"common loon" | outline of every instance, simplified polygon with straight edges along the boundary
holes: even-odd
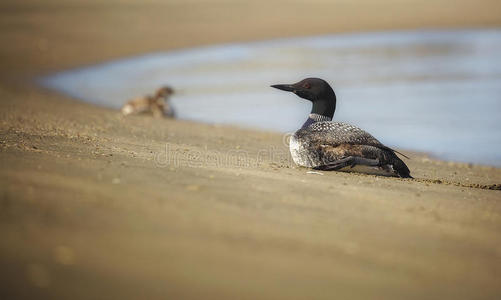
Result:
[[[312,110],[303,126],[291,136],[289,145],[292,158],[297,165],[320,170],[333,170],[352,171],[389,176],[397,176],[405,178],[412,178],[409,170],[405,163],[396,155],[394,150],[384,145],[366,131],[346,123],[332,122],[336,106],[336,96],[330,85],[324,80],[317,78],[308,78],[294,84],[278,84],[271,87],[290,92],[313,103]]]
[[[153,96],[149,95],[142,97],[136,98],[129,101],[123,106],[121,110],[123,115],[127,115],[145,113],[149,113],[156,117],[175,117],[174,111],[171,107],[168,102],[169,97],[175,92],[171,87],[165,86],[158,89]]]

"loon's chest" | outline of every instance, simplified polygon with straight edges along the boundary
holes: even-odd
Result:
[[[289,146],[290,151],[293,161],[298,165],[311,168],[319,165],[319,161],[315,157],[308,148],[307,144],[296,136],[297,135],[292,135],[290,139]]]

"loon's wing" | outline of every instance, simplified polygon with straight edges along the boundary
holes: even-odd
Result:
[[[373,146],[382,149],[398,153],[407,158],[407,156],[399,152],[384,145],[369,133],[355,126],[346,123],[336,122],[316,122],[306,128],[306,129],[311,137],[315,137],[322,140],[327,145],[336,146],[342,144],[362,145]]]

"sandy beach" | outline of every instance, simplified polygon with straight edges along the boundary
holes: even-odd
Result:
[[[0,4],[0,165],[0,299],[499,299],[501,293],[501,168],[440,161],[421,153],[402,150],[412,158],[406,161],[415,180],[336,172],[313,173],[292,164],[281,134],[141,116],[125,118],[117,111],[94,106],[36,86],[34,79],[52,72],[145,53],[227,42],[244,41],[327,33],[422,28],[464,28],[497,27],[501,24],[501,1],[488,1],[358,1],[252,2],[236,1],[82,1],[5,1]]]

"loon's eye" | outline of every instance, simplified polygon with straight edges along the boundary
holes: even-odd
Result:
[[[305,83],[303,86],[303,88],[308,89],[312,88],[310,87],[312,86],[308,83]]]

